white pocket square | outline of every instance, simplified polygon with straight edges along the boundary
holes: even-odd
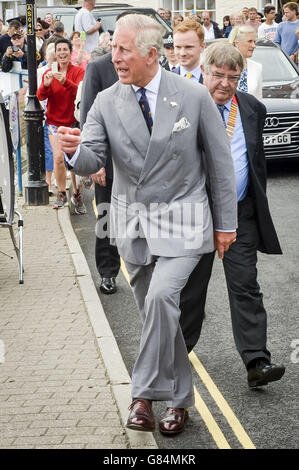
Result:
[[[191,126],[190,125],[190,124],[186,117],[184,117],[174,124],[174,126],[172,132],[179,132]]]

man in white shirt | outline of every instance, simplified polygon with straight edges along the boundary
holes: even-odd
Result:
[[[205,40],[222,38],[222,34],[217,23],[211,20],[211,12],[207,11],[202,12],[203,27],[205,36],[204,37]]]
[[[259,29],[260,24],[257,20],[257,9],[254,7],[250,7],[248,11],[249,11],[249,20],[246,21],[246,25],[247,24],[253,27],[256,32],[258,32],[258,27]]]
[[[91,12],[95,6],[95,0],[84,0],[83,5],[76,15],[75,20],[75,30],[81,32],[86,32],[85,49],[89,53],[98,46],[99,36],[99,31],[101,28],[101,21],[95,19]]]
[[[180,66],[173,70],[176,73],[191,80],[201,83],[203,82],[202,72],[200,66],[200,55],[203,51],[205,47],[203,26],[191,19],[186,19],[179,25],[175,29],[173,34],[174,46],[176,57]]]
[[[211,39],[215,39],[215,35],[213,25],[211,22],[210,12],[204,11],[202,14],[203,27],[205,35],[204,38],[206,40]]]
[[[273,41],[275,37],[278,24],[274,21],[275,15],[275,8],[273,5],[265,6],[264,10],[264,14],[266,18],[266,22],[262,23],[258,30],[258,38],[261,39],[265,38]]]

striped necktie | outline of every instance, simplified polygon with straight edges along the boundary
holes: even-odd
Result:
[[[192,73],[186,73],[185,76],[187,79],[191,79],[193,75]]]
[[[153,121],[150,108],[149,103],[146,96],[146,89],[144,88],[139,88],[139,90],[137,90],[141,92],[141,97],[139,100],[139,104],[141,108],[143,114],[148,128],[151,135],[153,125]]]

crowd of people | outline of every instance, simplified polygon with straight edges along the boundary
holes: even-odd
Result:
[[[90,178],[94,182],[99,225],[103,230],[97,230],[95,257],[101,280],[100,290],[106,295],[117,292],[116,277],[120,268],[120,256],[124,259],[143,324],[140,353],[135,364],[132,380],[132,401],[127,428],[151,432],[156,427],[151,401],[167,400],[167,410],[158,427],[165,436],[182,432],[194,399],[188,352],[192,350],[200,337],[207,291],[216,249],[223,264],[229,297],[235,344],[246,368],[249,387],[258,387],[280,379],[285,371],[284,366],[273,364],[267,345],[267,316],[257,278],[257,251],[273,254],[282,254],[266,197],[266,168],[262,137],[266,114],[262,99],[262,66],[252,59],[257,37],[275,40],[295,62],[298,54],[299,23],[297,2],[284,4],[284,16],[279,19],[272,4],[266,5],[263,16],[254,8],[245,7],[239,12],[224,17],[222,29],[213,21],[210,11],[202,12],[201,18],[192,13],[186,17],[160,8],[160,14],[174,29],[162,37],[161,26],[151,18],[132,12],[119,15],[113,37],[103,31],[101,22],[92,16],[95,0],[85,0],[75,19],[75,29],[70,38],[66,37],[63,24],[49,14],[37,22],[37,45],[40,63],[37,96],[45,108],[44,136],[45,140],[47,181],[52,195],[52,174],[54,170],[58,192],[53,207],[60,210],[66,203],[66,170],[71,170],[73,186],[72,203],[77,214],[86,214],[81,185],[74,174]],[[201,221],[185,221],[180,237],[153,238],[155,217],[130,212],[130,204],[143,203],[147,208],[152,203],[163,203],[173,210],[174,203],[195,205],[201,203]],[[17,20],[12,20],[0,41],[2,70],[9,70],[9,62],[17,60],[26,66],[25,33]],[[107,214],[105,203],[111,205],[113,223],[110,235],[102,223]],[[189,239],[194,230],[201,234],[198,241],[190,248]],[[138,224],[143,236],[133,236]],[[214,43],[206,48],[206,42],[215,39]],[[182,227],[172,227],[175,234]],[[159,226],[163,232],[163,219]]]
[[[283,6],[283,13],[278,13],[274,5],[270,3],[266,4],[263,13],[259,12],[255,7],[243,7],[242,10],[223,16],[223,23],[220,27],[216,22],[212,20],[212,13],[208,11],[203,11],[200,15],[193,12],[188,12],[187,18],[192,18],[198,21],[202,24],[204,31],[204,40],[223,38],[229,38],[233,29],[238,26],[247,25],[252,27],[255,31],[259,39],[268,39],[274,41],[281,46],[284,51],[298,64],[299,19],[298,6],[297,2],[289,2]],[[174,29],[178,23],[184,21],[185,17],[178,13],[174,14],[171,22],[171,11],[161,8],[157,11]]]
[[[262,99],[262,67],[251,59],[255,46],[256,37],[276,41],[294,61],[298,61],[298,42],[299,34],[298,5],[292,1],[284,6],[284,15],[279,15],[272,4],[265,5],[264,16],[254,8],[243,7],[242,11],[233,13],[224,17],[222,28],[213,20],[211,12],[205,10],[199,16],[190,11],[185,17],[177,13],[172,16],[170,10],[158,8],[159,14],[175,29],[187,18],[197,21],[202,25],[203,35],[201,42],[201,49],[205,48],[205,42],[213,39],[226,38],[240,50],[246,62],[240,81],[239,88],[254,94],[258,99]],[[47,47],[63,38],[70,41],[66,43],[70,51],[68,64],[86,69],[88,63],[101,55],[109,52],[111,40],[109,32],[104,32],[100,20],[96,20],[92,13],[94,6],[94,0],[85,0],[82,7],[76,15],[73,34],[68,38],[62,22],[54,19],[52,13],[47,13],[44,18],[37,18],[36,33],[37,65],[45,71],[47,67]],[[52,173],[54,168],[55,178],[58,189],[57,199],[54,204],[55,209],[62,207],[66,202],[66,182],[61,155],[54,143],[54,137],[47,137],[47,132],[53,131],[53,125],[68,124],[76,125],[78,121],[81,85],[83,78],[82,70],[78,76],[79,83],[75,82],[72,92],[68,96],[67,105],[61,108],[61,101],[54,100],[55,113],[58,117],[58,121],[53,120],[52,105],[53,95],[51,87],[55,87],[55,97],[58,91],[55,86],[57,78],[53,81],[53,85],[48,87],[51,96],[43,99],[43,105],[46,113],[45,130],[45,141],[47,172],[47,181],[49,185],[49,194],[53,195]],[[6,28],[0,19],[0,62],[3,73],[11,71],[16,63],[21,69],[27,69],[26,17],[21,17],[10,21]],[[185,57],[178,59],[179,49],[183,47],[178,45],[174,47],[172,33],[164,36],[164,53],[160,61],[162,66],[182,75],[186,71],[192,74],[202,83],[201,67],[198,62],[196,71],[190,69],[190,64],[184,68]],[[81,214],[87,213],[82,197],[82,193],[73,175],[72,177],[74,192],[71,200],[75,207],[75,212]],[[77,87],[79,86],[79,96],[76,100],[76,108],[72,117],[68,111]],[[68,85],[68,79],[66,85],[60,82],[62,94]],[[53,61],[61,69],[60,58]],[[44,97],[40,90],[38,95]],[[45,102],[49,101],[47,110]],[[195,55],[195,62],[199,58]]]
[[[77,21],[78,31],[74,31],[68,39],[63,22],[54,19],[52,13],[47,13],[43,19],[37,17],[36,32],[36,51],[38,84],[39,88],[37,94],[40,99],[45,113],[44,132],[46,175],[50,196],[54,196],[53,185],[53,171],[55,176],[54,180],[58,190],[57,198],[53,204],[53,208],[62,208],[67,201],[66,190],[66,173],[61,152],[55,136],[55,129],[60,125],[78,125],[79,117],[78,109],[74,109],[74,101],[80,102],[80,94],[77,98],[79,84],[83,82],[84,72],[89,61],[95,59],[105,53],[109,52],[110,34],[102,31],[99,36],[98,32],[102,29],[99,21],[96,25],[96,36],[94,42],[90,46],[90,29],[87,23],[81,25]],[[8,22],[8,27],[3,26],[3,20],[0,21],[1,30],[0,43],[0,55],[1,71],[6,72],[23,69],[27,71],[27,63],[28,51],[26,39],[26,17],[19,17]],[[78,214],[86,214],[86,208],[83,201],[82,191],[74,175],[71,175],[73,192],[71,203],[74,207],[74,212]],[[47,71],[52,70],[52,66],[56,68],[50,83]],[[91,2],[84,2],[90,9]],[[59,53],[61,48],[64,48],[63,54]],[[83,7],[80,16],[85,12]]]

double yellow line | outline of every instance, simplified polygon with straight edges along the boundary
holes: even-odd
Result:
[[[189,355],[190,361],[196,372],[214,400],[219,409],[222,413],[242,447],[245,449],[254,449],[256,448],[233,411],[202,364],[193,351]],[[194,386],[195,400],[195,406],[202,418],[207,428],[216,444],[219,449],[231,449],[230,445],[206,404],[196,388]],[[121,269],[128,283],[129,283],[129,276],[124,263],[121,258]],[[93,204],[95,213],[97,216],[97,209],[94,199]]]
[[[190,362],[206,387],[234,433],[236,437],[244,449],[254,449],[256,448],[233,411],[215,384],[202,364],[193,351],[189,355]],[[221,430],[203,401],[195,387],[195,406],[200,414],[219,449],[227,449],[231,448],[228,442],[225,438]]]

